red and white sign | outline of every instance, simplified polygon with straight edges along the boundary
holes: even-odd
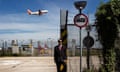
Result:
[[[79,27],[81,28],[86,26],[88,23],[88,17],[84,14],[77,14],[74,18],[74,24]]]

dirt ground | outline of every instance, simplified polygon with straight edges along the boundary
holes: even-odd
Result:
[[[56,72],[56,66],[54,62],[53,57],[0,57],[0,72]],[[68,57],[67,68],[68,66],[67,70],[68,68],[68,72],[80,72],[80,57]],[[96,66],[96,69],[99,65],[99,61],[98,57],[94,56],[92,56],[91,59],[91,67],[93,64],[95,68]],[[87,66],[86,63],[86,58],[84,57],[82,57],[82,69]]]

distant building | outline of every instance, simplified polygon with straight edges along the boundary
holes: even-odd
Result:
[[[11,45],[14,46],[18,46],[18,41],[16,40],[12,40]]]
[[[12,46],[12,53],[15,54],[19,54],[19,52],[18,41],[16,40],[12,40],[11,44]]]

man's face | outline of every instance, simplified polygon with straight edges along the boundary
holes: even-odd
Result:
[[[62,44],[62,40],[60,40],[58,42],[60,46]]]

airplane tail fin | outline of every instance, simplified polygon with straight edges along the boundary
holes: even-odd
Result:
[[[32,11],[29,9],[27,9],[27,12],[30,16]]]

